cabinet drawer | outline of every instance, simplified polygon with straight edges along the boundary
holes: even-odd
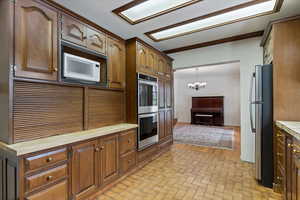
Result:
[[[30,196],[25,199],[27,200],[67,200],[68,198],[68,182],[66,181],[64,181],[51,187],[45,190]]]
[[[136,152],[134,151],[132,152],[127,154],[121,157],[120,161],[121,163],[120,162],[120,167],[121,173],[125,173],[136,165]]]
[[[29,171],[35,170],[44,167],[46,167],[61,161],[67,160],[67,151],[65,147],[64,149],[62,149],[45,153],[36,155],[31,157],[25,158],[25,162],[26,170]]]
[[[136,131],[132,130],[134,131],[131,131],[124,133],[120,135],[120,153],[121,155],[132,150],[135,150],[136,148]]]
[[[58,167],[41,173],[39,174],[28,177],[25,178],[26,186],[26,191],[28,192],[32,191],[37,188],[50,183],[54,182],[67,176],[67,165],[63,165],[63,166]]]

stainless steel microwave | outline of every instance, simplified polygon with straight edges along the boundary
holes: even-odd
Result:
[[[63,69],[62,74],[64,79],[69,79],[75,81],[79,81],[97,83],[101,82],[100,77],[100,69],[101,65],[99,62],[78,56],[67,53],[63,53]]]

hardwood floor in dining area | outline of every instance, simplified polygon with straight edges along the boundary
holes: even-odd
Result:
[[[278,200],[282,199],[281,195],[275,193],[270,189],[261,186],[257,184],[253,177],[254,169],[254,165],[249,163],[240,161],[240,137],[239,132],[236,128],[235,133],[235,141],[234,150],[227,150],[204,147],[195,146],[184,144],[174,144],[171,149],[141,169],[124,179],[107,191],[92,200]]]

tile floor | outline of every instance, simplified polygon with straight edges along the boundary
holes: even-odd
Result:
[[[165,153],[147,165],[143,168],[125,179],[112,188],[96,198],[95,200],[251,200],[278,200],[282,197],[269,189],[259,186],[253,178],[254,169],[252,164],[240,161],[239,132],[236,130],[235,151],[194,146],[183,144],[173,144],[171,151]]]

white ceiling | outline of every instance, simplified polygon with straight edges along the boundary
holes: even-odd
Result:
[[[195,67],[191,68],[176,70],[174,73],[174,77],[175,79],[179,78],[184,79],[192,77],[202,76],[200,77],[207,76],[230,76],[228,75],[235,76],[239,76],[240,72],[240,64],[239,62],[236,62],[232,63],[223,64]]]
[[[278,19],[284,17],[300,14],[300,0],[285,0],[281,12],[271,15],[257,18],[204,31],[172,39],[159,42],[155,42],[148,38],[144,33],[162,27],[203,15],[239,4],[251,1],[252,0],[206,0],[161,16],[135,25],[131,25],[113,13],[111,11],[133,0],[52,0],[66,7],[88,19],[96,23],[102,27],[126,39],[138,37],[153,46],[161,50],[165,50],[193,44],[200,43],[246,33],[263,30],[270,20]]]

